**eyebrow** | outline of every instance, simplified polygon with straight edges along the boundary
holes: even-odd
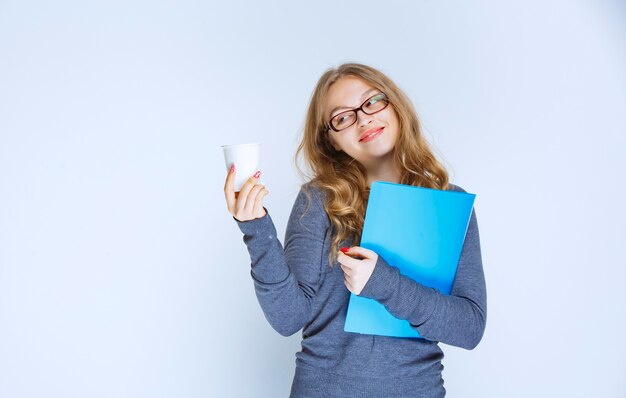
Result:
[[[377,89],[373,88],[368,90],[363,93],[360,99],[362,101],[364,101],[370,93],[380,91]],[[353,108],[346,106],[338,106],[334,108],[333,108],[330,113],[329,118],[338,110],[343,109],[353,109]]]

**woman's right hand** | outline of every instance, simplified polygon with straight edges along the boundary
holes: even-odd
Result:
[[[224,189],[228,210],[237,221],[246,221],[265,216],[266,212],[263,206],[262,199],[270,192],[262,185],[258,184],[261,172],[258,171],[244,183],[239,192],[234,192],[235,167],[233,164],[226,178]]]

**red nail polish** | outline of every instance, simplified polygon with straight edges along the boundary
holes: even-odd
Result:
[[[235,166],[233,163],[230,168],[230,173],[234,172],[235,168]]]
[[[261,173],[262,172],[258,171],[254,174],[254,178],[258,178],[257,179],[260,177]]]
[[[344,248],[340,248],[340,251],[344,253],[347,253],[350,249],[347,247],[342,247]]]

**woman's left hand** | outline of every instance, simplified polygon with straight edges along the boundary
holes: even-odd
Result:
[[[344,283],[350,292],[354,294],[359,295],[372,275],[378,259],[378,255],[371,250],[362,247],[356,246],[348,249],[344,248],[338,253],[338,260],[344,273]]]

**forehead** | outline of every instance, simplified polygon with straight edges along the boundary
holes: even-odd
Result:
[[[351,108],[359,106],[364,99],[365,94],[370,91],[374,91],[374,87],[360,78],[352,76],[346,76],[337,81],[330,87],[326,96],[325,107],[325,113],[327,114],[337,107],[342,107]]]

